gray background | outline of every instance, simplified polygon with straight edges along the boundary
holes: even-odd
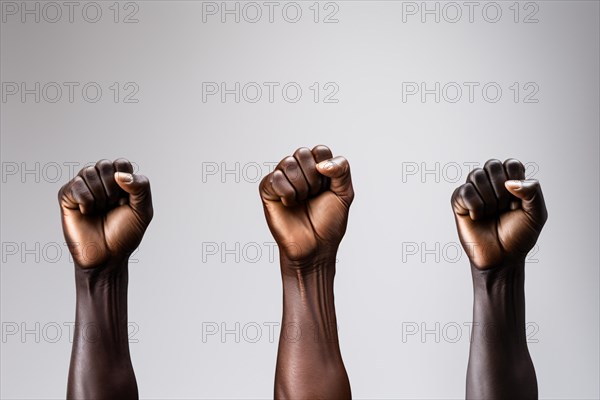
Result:
[[[132,5],[119,4],[119,22],[113,22],[112,2],[99,2],[103,17],[94,24],[81,17],[85,2],[78,3],[72,24],[66,15],[53,24],[54,12],[48,7],[40,22],[4,11],[1,29],[1,81],[21,84],[79,82],[72,104],[66,95],[51,104],[52,91],[35,96],[7,95],[1,104],[2,219],[1,316],[2,321],[1,398],[64,398],[70,351],[68,324],[73,321],[75,305],[73,271],[62,236],[56,192],[71,176],[68,165],[82,166],[102,158],[128,157],[151,180],[156,215],[130,267],[129,317],[132,323],[132,357],[142,398],[266,398],[271,396],[277,343],[269,338],[268,324],[280,321],[281,290],[277,259],[269,257],[272,240],[265,223],[257,191],[256,164],[265,175],[272,164],[301,146],[327,145],[350,160],[357,195],[339,254],[335,291],[342,351],[355,398],[461,398],[464,394],[472,289],[466,256],[456,255],[457,237],[449,201],[452,190],[467,177],[469,163],[483,164],[487,159],[515,157],[529,164],[528,175],[541,181],[550,215],[535,252],[528,259],[526,284],[528,333],[542,398],[599,398],[598,191],[599,173],[599,3],[594,1],[541,1],[517,4],[520,12],[515,24],[513,2],[478,2],[471,23],[462,1],[462,19],[452,24],[453,11],[439,2],[440,22],[405,13],[412,5],[393,1],[340,1],[320,7],[319,23],[314,23],[313,2],[298,2],[303,16],[294,24],[281,17],[286,1],[278,4],[271,24],[264,5],[262,19],[256,23],[203,15],[202,1],[139,1]],[[202,82],[281,83],[272,103],[264,97],[257,103],[214,96],[202,102]],[[402,99],[402,82],[479,83],[472,103],[465,96],[457,103],[427,97]],[[336,103],[314,102],[309,87],[315,82],[337,84]],[[81,96],[81,86],[94,81],[104,90],[98,102],[90,103]],[[282,99],[281,86],[296,81],[304,92],[295,104]],[[502,97],[495,104],[482,98],[481,86],[494,81],[502,88]],[[239,166],[240,174],[202,176],[212,165]],[[127,81],[138,85],[137,103],[123,103]],[[239,333],[203,337],[203,329],[216,326]],[[528,82],[537,85],[536,103],[524,103]],[[123,23],[123,17],[137,6],[137,23]],[[321,22],[337,5],[337,23]],[[516,81],[522,90],[515,104],[510,86]],[[115,81],[122,87],[116,103],[110,87]],[[495,24],[482,17],[493,18],[496,5],[503,11]],[[420,173],[407,176],[401,173],[417,165]],[[533,12],[538,23],[524,23],[525,16]],[[220,250],[215,256],[206,252],[215,242]],[[437,166],[440,174],[420,174]],[[418,334],[402,335],[417,326]]]

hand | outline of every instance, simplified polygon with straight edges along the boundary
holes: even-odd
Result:
[[[498,160],[488,160],[483,169],[477,168],[470,173],[466,183],[456,189],[452,196],[452,203],[460,240],[474,267],[484,270],[503,265],[512,261],[523,262],[528,252],[534,245],[547,219],[547,211],[539,182],[535,180],[525,180],[525,168],[518,160],[508,159],[503,164]]]
[[[112,260],[122,260],[127,258],[139,244],[153,216],[153,211],[149,181],[145,176],[133,174],[132,164],[124,159],[119,159],[113,162],[106,160],[98,161],[97,165],[82,169],[77,176],[61,188],[58,196],[62,214],[62,224],[66,241],[76,264],[83,268],[91,268],[103,265]]]
[[[291,156],[284,158],[273,171],[261,181],[259,189],[267,222],[283,257],[301,267],[314,260],[315,256],[335,257],[335,253],[346,229],[349,209],[354,197],[349,164],[344,157],[333,157],[331,151],[326,146],[317,146],[311,150],[307,148],[300,148]]]

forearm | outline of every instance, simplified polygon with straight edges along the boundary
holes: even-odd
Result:
[[[537,385],[534,367],[527,346],[525,324],[524,261],[486,271],[481,271],[472,266],[474,292],[473,322],[467,380],[467,399],[502,399],[506,398],[519,399],[528,399],[537,398]]]
[[[134,399],[138,397],[137,385],[129,353],[127,312],[127,291],[128,279],[127,260],[109,266],[87,269],[76,266],[75,271],[77,299],[76,308],[76,325],[71,357],[67,393],[68,399],[104,399],[113,398]]]
[[[351,397],[350,386],[339,348],[333,289],[333,283],[335,272],[335,256],[319,261],[314,261],[312,265],[300,268],[292,267],[282,260],[282,273],[284,298],[282,327],[280,336],[275,383],[275,398],[329,398],[342,399]]]

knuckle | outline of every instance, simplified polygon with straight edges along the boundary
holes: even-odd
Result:
[[[266,184],[268,183],[272,176],[272,173],[269,173],[262,178],[259,184],[259,191],[263,191],[265,187]]]
[[[67,186],[69,186],[69,183],[62,185],[58,192],[57,196],[59,203],[62,201],[65,195]]]
[[[306,147],[299,147],[294,153],[294,155],[299,156],[305,156],[310,155],[310,149]]]
[[[119,158],[115,160],[113,164],[116,170],[122,172],[131,172],[133,171],[133,167],[129,160],[128,160],[124,158]]]
[[[503,170],[503,166],[501,161],[497,159],[489,159],[484,165],[484,170],[488,171],[491,174],[500,174],[504,172]]]
[[[281,168],[285,174],[289,177],[293,179],[299,177],[298,173],[302,173],[297,162],[294,157],[290,156],[285,158],[282,162]]]
[[[462,186],[462,185],[460,186],[455,188],[452,193],[450,198],[451,200],[451,202],[453,202],[457,199],[460,194]]]
[[[282,161],[282,166],[287,167],[296,165],[296,159],[292,156],[286,156]]]
[[[104,168],[108,165],[112,165],[112,163],[110,160],[106,159],[102,159],[98,161],[97,160],[96,167],[100,168]]]
[[[88,166],[82,170],[82,175],[87,178],[91,178],[95,176],[96,170],[94,166]]]
[[[320,145],[316,145],[313,149],[313,151],[319,151],[328,152],[330,151],[329,147],[325,145],[319,144]]]
[[[468,180],[473,182],[479,179],[480,179],[482,171],[484,173],[486,172],[481,168],[475,168],[469,173],[467,178]]]
[[[341,159],[341,163],[343,166],[343,170],[344,174],[349,174],[350,172],[350,164],[348,160],[346,158],[342,157]]]
[[[509,158],[505,160],[504,165],[508,168],[517,168],[524,169],[523,164],[518,160],[514,158]]]
[[[499,166],[497,165],[502,165],[502,163],[500,160],[496,159],[488,159],[484,165],[484,168],[495,167]]]
[[[136,175],[137,179],[137,180],[141,186],[149,187],[150,186],[150,182],[148,178],[144,175]]]

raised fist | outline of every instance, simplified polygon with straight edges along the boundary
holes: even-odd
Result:
[[[133,174],[132,164],[124,159],[119,159],[113,162],[105,160],[98,161],[96,165],[82,169],[77,176],[60,189],[58,197],[62,215],[62,222],[64,234],[75,263],[82,268],[91,268],[103,265],[110,261],[119,261],[127,258],[138,246],[146,229],[153,217],[153,211],[149,181],[145,176]]]
[[[466,183],[456,189],[452,196],[452,203],[460,240],[473,266],[482,270],[504,265],[512,261],[523,262],[527,254],[534,245],[547,219],[547,211],[539,182],[535,180],[525,180],[525,168],[518,160],[508,159],[503,164],[498,160],[488,160],[483,169],[477,168],[470,173]]]
[[[277,165],[276,169],[261,181],[259,189],[268,225],[279,247],[282,256],[288,261],[302,267],[305,263],[314,261],[317,256],[334,257],[346,229],[349,209],[354,197],[349,164],[344,157],[333,157],[329,148],[319,145],[312,149],[300,148],[291,156],[286,157]]]

